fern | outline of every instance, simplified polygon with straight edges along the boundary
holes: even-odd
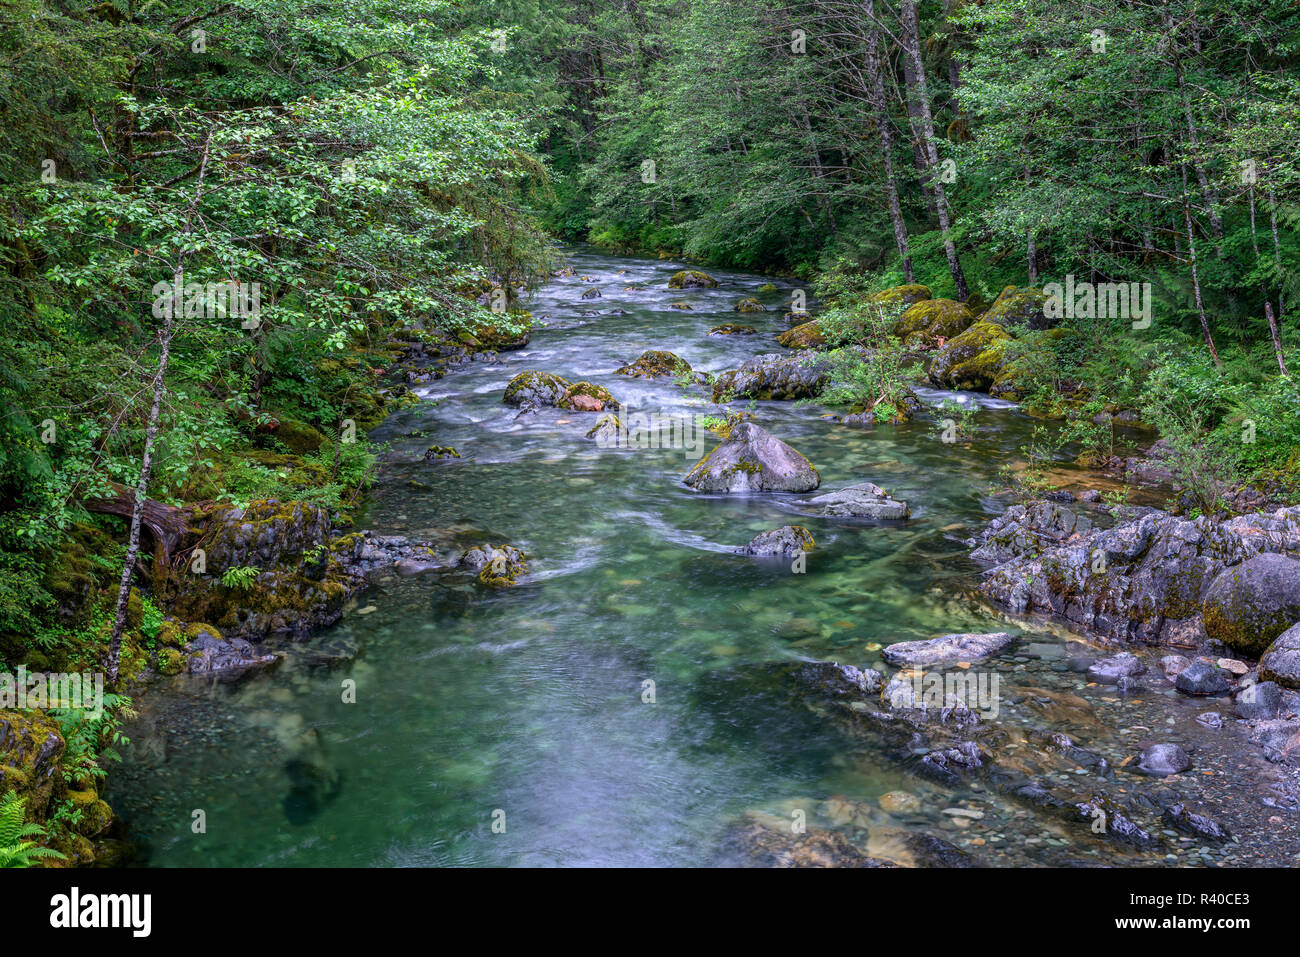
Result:
[[[44,859],[63,859],[64,855],[52,849],[38,846],[31,838],[46,837],[45,829],[37,824],[24,824],[26,799],[19,798],[12,789],[0,801],[0,868],[15,868],[30,867],[33,862]]]

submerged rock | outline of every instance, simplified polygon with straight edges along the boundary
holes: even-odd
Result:
[[[863,517],[882,521],[907,519],[911,513],[907,503],[894,500],[887,492],[870,482],[866,482],[823,494],[797,503],[826,516],[844,516]]]
[[[948,634],[933,639],[895,643],[884,648],[882,654],[886,661],[895,665],[928,666],[960,662],[973,662],[994,654],[1014,642],[1012,634],[1000,633],[964,633]]]
[[[737,549],[740,553],[758,556],[779,556],[794,557],[804,552],[814,550],[814,539],[810,532],[801,526],[784,526],[777,529],[758,534],[746,545]]]
[[[1182,803],[1176,803],[1165,808],[1162,819],[1165,824],[1204,842],[1222,843],[1228,841],[1231,836],[1227,828],[1207,816],[1190,812]]]
[[[1170,743],[1161,743],[1150,746],[1141,752],[1138,764],[1139,768],[1151,774],[1160,775],[1169,775],[1181,773],[1192,767],[1191,759],[1180,746]]]
[[[701,492],[770,491],[803,492],[813,490],[821,483],[818,472],[807,459],[787,444],[751,422],[743,422],[733,428],[723,442],[701,460],[684,479],[685,484]]]
[[[1136,676],[1145,673],[1146,669],[1145,665],[1132,653],[1125,652],[1110,657],[1099,659],[1088,668],[1088,676],[1099,683],[1108,684],[1116,684],[1123,678]]]
[[[1279,554],[1261,554],[1223,571],[1214,580],[1204,598],[1203,611],[1207,634],[1241,653],[1256,656],[1263,654],[1273,641],[1300,619],[1300,560]]]
[[[752,298],[743,298],[737,302],[732,310],[739,313],[750,313],[763,312],[767,311],[765,306],[757,300]]]
[[[749,820],[732,827],[723,838],[723,853],[726,860],[738,860],[742,865],[762,867],[868,868],[897,866],[892,863],[872,857],[857,848],[847,835],[837,831],[808,827],[795,832],[790,821],[770,815],[752,815]]]

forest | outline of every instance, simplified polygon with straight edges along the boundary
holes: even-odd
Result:
[[[262,655],[261,636],[329,628],[352,607],[359,524],[403,435],[384,425],[418,413],[428,381],[401,371],[412,356],[496,361],[549,329],[533,296],[566,272],[566,249],[673,263],[702,274],[766,276],[766,307],[783,321],[778,348],[829,371],[797,397],[708,373],[710,428],[724,439],[758,403],[791,398],[866,420],[874,435],[924,417],[916,383],[945,391],[936,416],[960,438],[942,467],[960,472],[984,411],[951,395],[972,393],[1016,407],[1026,424],[999,462],[999,489],[1022,507],[1057,490],[1064,469],[1102,474],[1135,455],[1160,476],[1158,497],[1103,483],[1111,507],[1154,506],[1204,529],[1300,505],[1300,147],[1300,7],[1290,0],[332,0],[102,0],[0,0],[0,658],[8,671],[104,673],[104,708],[16,712],[0,693],[0,743],[50,733],[65,747],[53,789],[28,789],[21,758],[0,762],[0,864],[107,861],[96,840],[116,828],[105,792],[152,681],[190,673],[207,627],[238,630],[243,663]],[[227,542],[215,530],[290,510],[278,538]],[[427,461],[461,457],[435,428],[420,443]],[[1224,650],[1258,659],[1283,629]],[[667,373],[682,388],[698,386],[684,362]],[[289,540],[297,566],[270,571]],[[315,601],[304,625],[283,618]]]

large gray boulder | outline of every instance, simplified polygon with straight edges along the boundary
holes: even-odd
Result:
[[[700,492],[731,492],[754,491],[805,492],[815,489],[820,483],[820,476],[809,460],[787,444],[751,422],[744,422],[732,429],[727,438],[699,462],[684,479],[685,484]]]
[[[1270,681],[1287,688],[1300,689],[1300,622],[1285,631],[1274,640],[1261,658],[1259,664],[1260,677],[1266,682]]]
[[[791,400],[814,398],[820,394],[828,381],[832,364],[830,360],[816,356],[802,355],[764,354],[748,360],[739,369],[727,371],[718,376],[713,389],[714,400],[719,401],[731,398],[745,398],[765,400]]]
[[[1262,554],[1221,572],[1214,580],[1204,598],[1203,609],[1206,631],[1209,636],[1220,640],[1240,653],[1255,656],[1264,653],[1271,643],[1300,618],[1300,560],[1277,554]]]
[[[976,661],[994,654],[1014,641],[1013,636],[1007,633],[960,633],[944,635],[934,639],[894,643],[884,648],[882,654],[886,661],[894,665],[930,666],[949,663]]]
[[[823,494],[798,503],[821,515],[838,517],[843,516],[861,517],[884,521],[907,519],[911,511],[906,503],[895,500],[885,491],[872,483],[867,482]]]

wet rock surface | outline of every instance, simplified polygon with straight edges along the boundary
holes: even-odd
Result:
[[[978,661],[1000,651],[1015,641],[1011,634],[1003,632],[982,634],[976,633],[951,634],[924,641],[909,641],[892,644],[884,648],[882,654],[887,662],[897,665],[914,665],[929,666],[946,663]]]
[[[867,482],[825,493],[797,503],[801,508],[823,516],[838,517],[856,517],[884,521],[904,520],[910,516],[910,510],[907,504],[893,499],[885,490],[874,484]]]
[[[738,549],[740,553],[757,556],[774,556],[793,557],[814,549],[814,538],[807,529],[800,526],[784,526],[772,531],[761,533],[753,538],[748,544]]]
[[[812,490],[820,484],[820,475],[807,459],[787,444],[751,422],[743,422],[732,429],[724,441],[700,461],[684,479],[685,484],[701,492],[734,492],[753,491],[776,492],[803,492]]]

